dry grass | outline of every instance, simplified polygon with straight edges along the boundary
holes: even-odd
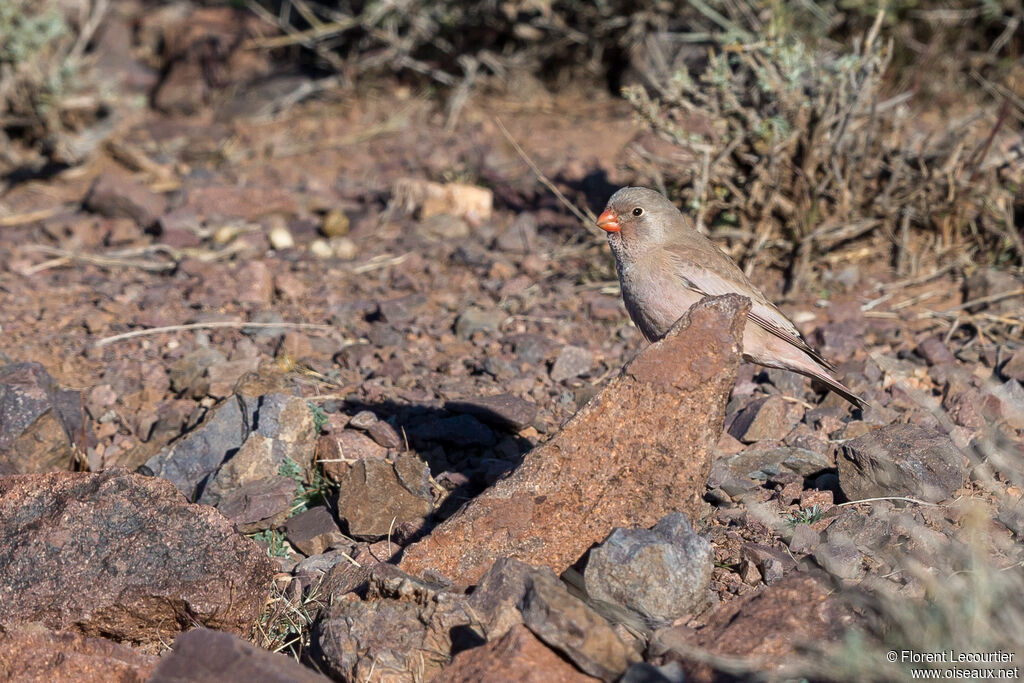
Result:
[[[978,673],[991,668],[1021,667],[1024,656],[1024,577],[1020,541],[996,526],[985,505],[967,504],[959,537],[940,536],[905,511],[892,514],[893,524],[902,524],[909,538],[932,539],[915,552],[891,558],[897,563],[893,574],[903,586],[901,590],[887,579],[868,581],[842,592],[863,618],[863,627],[847,633],[841,645],[816,654],[817,664],[809,664],[807,674],[819,679],[877,681],[908,680],[911,668],[938,671],[941,679],[947,669]],[[980,661],[912,662],[901,653],[950,653],[977,655],[1002,652],[1012,656],[1012,662]],[[894,651],[901,654],[893,663],[886,656]]]
[[[251,641],[259,647],[276,652],[281,652],[301,661],[308,652],[311,642],[311,628],[319,612],[328,604],[330,597],[322,593],[319,583],[303,591],[297,579],[287,577],[272,583],[270,595],[258,620],[254,626]]]
[[[842,586],[839,590],[862,617],[862,628],[849,632],[841,646],[814,653],[806,670],[809,676],[830,680],[890,681],[910,679],[912,669],[936,672],[937,677],[982,678],[988,669],[1024,668],[1024,497],[1024,452],[1011,436],[1014,430],[994,424],[965,451],[972,464],[972,492],[970,496],[926,509],[916,506],[896,506],[879,514],[892,536],[879,547],[869,549],[868,555],[892,568],[887,574],[874,573],[858,584]],[[948,653],[971,656],[995,653],[1012,656],[1012,661],[962,661],[908,662],[903,653]],[[948,416],[939,409],[929,411],[947,431],[954,427]],[[890,652],[897,652],[896,662],[889,661]]]

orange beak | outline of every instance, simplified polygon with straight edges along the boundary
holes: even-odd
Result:
[[[619,232],[621,229],[618,216],[613,210],[607,208],[599,217],[597,223],[598,227],[610,233],[615,232]]]

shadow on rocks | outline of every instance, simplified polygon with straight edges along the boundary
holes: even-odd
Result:
[[[519,435],[520,431],[532,423],[538,409],[533,403],[507,394],[448,402],[442,406],[397,403],[392,401],[367,402],[345,401],[340,410],[353,416],[363,410],[370,411],[394,427],[406,442],[401,445],[416,452],[429,466],[431,476],[450,493],[440,508],[433,513],[433,522],[416,535],[417,539],[429,531],[432,526],[447,518],[460,506],[521,464],[524,455],[536,445],[531,439]]]

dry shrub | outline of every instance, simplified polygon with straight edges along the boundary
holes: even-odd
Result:
[[[643,182],[657,185],[693,210],[701,226],[722,230],[744,260],[774,259],[777,265],[794,269],[794,281],[809,277],[814,258],[865,236],[884,235],[890,241],[892,262],[902,271],[913,270],[923,254],[958,255],[970,247],[996,263],[1024,263],[1024,249],[1013,214],[1024,208],[1019,190],[1022,174],[1019,151],[1000,149],[999,132],[1013,124],[1006,105],[998,112],[977,108],[958,119],[945,121],[940,130],[927,131],[909,107],[910,92],[884,97],[884,84],[894,45],[880,37],[881,17],[849,54],[834,55],[812,50],[793,38],[765,39],[745,44],[721,42],[710,50],[702,73],[694,78],[685,67],[648,89],[632,86],[624,92],[640,117],[658,137],[657,143],[634,147],[629,164]]]
[[[93,91],[95,86],[85,76],[86,48],[108,7],[108,0],[81,0],[77,2],[61,2],[57,0],[3,0],[0,4],[0,143],[6,142],[6,138],[18,139],[45,152],[51,160],[63,163],[74,163],[80,155],[64,134],[94,121],[101,106]],[[23,163],[24,159],[16,158],[7,144],[0,144],[0,162],[14,166]]]
[[[595,3],[575,0],[538,3],[525,0],[472,2],[453,0],[397,0],[367,3],[343,1],[308,3],[303,0],[247,0],[247,5],[258,14],[279,25],[287,35],[261,42],[266,47],[300,46],[314,51],[324,64],[353,79],[365,74],[387,71],[403,74],[420,74],[442,85],[453,86],[482,72],[504,75],[514,68],[536,74],[572,62],[577,69],[590,67],[598,71],[607,50],[620,44],[619,34],[666,27],[670,14],[658,11],[664,3],[648,0],[632,3],[617,0]]]

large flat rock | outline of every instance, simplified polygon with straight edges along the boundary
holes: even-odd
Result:
[[[742,333],[749,304],[742,296],[731,295],[706,299],[693,306],[664,339],[645,349],[550,440],[527,454],[520,467],[464,506],[421,541],[407,548],[399,566],[410,573],[435,572],[462,584],[474,584],[497,558],[506,556],[561,571],[572,565],[591,545],[603,541],[615,527],[651,527],[670,512],[682,511],[692,519],[699,518],[714,447],[722,431],[725,406],[740,358]]]
[[[110,469],[100,473],[54,473],[0,477],[0,632],[35,622],[51,628],[158,649],[182,631],[201,625],[247,636],[265,601],[273,571],[270,561],[254,542],[236,533],[233,523],[211,507],[189,504],[169,481]]]

